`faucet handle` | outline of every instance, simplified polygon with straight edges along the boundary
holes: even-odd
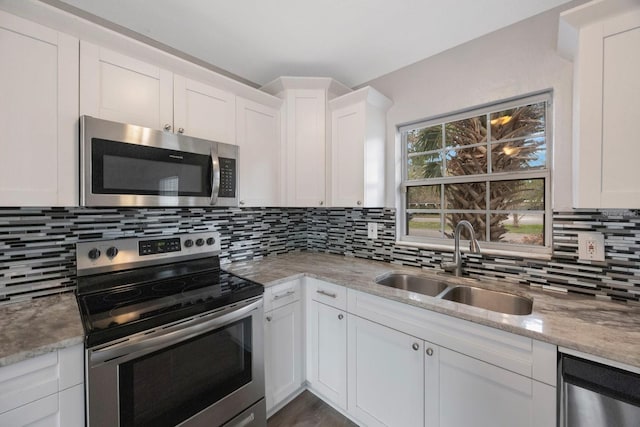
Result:
[[[457,263],[453,262],[444,262],[442,263],[441,264],[441,268],[447,272],[453,272],[455,271],[457,267]]]

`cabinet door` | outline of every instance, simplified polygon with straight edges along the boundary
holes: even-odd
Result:
[[[574,106],[574,208],[640,208],[640,190],[638,186],[637,160],[640,155],[640,144],[634,143],[637,139],[637,124],[640,120],[640,48],[640,9],[635,11],[587,26],[580,31],[579,50],[575,65]]]
[[[82,41],[80,48],[80,114],[118,122],[127,123],[157,129],[162,129],[173,124],[173,76],[171,72],[158,67],[87,42]]]
[[[78,204],[78,100],[78,40],[72,37],[0,11],[0,75],[0,90],[2,101],[0,105],[0,125],[2,132],[0,143],[0,204],[4,206],[73,206]]]
[[[236,115],[235,106],[235,95],[208,85],[178,75],[174,76],[174,132],[183,133],[190,136],[231,144],[235,144],[236,138],[235,119]]]
[[[358,103],[332,112],[331,121],[332,130],[331,139],[331,189],[331,206],[346,207],[358,207],[364,204],[364,156],[365,124],[365,102]]]
[[[289,90],[286,99],[287,121],[287,182],[287,206],[310,207],[325,206],[325,181],[326,177],[325,168],[326,160],[325,133],[326,99],[325,90]]]
[[[302,374],[302,362],[303,358],[302,343],[301,303],[298,301],[281,307],[267,313],[265,317],[265,345],[266,403],[268,412],[301,387],[303,381]]]
[[[238,97],[237,102],[237,143],[240,148],[239,171],[239,202],[240,206],[281,206],[280,190],[281,184],[280,115],[278,110]]]
[[[441,347],[437,359],[437,377],[427,380],[426,385],[427,426],[452,427],[471,425],[478,427],[525,427],[551,425],[555,425],[555,388],[498,367]],[[437,395],[438,407],[434,408],[429,398]],[[548,396],[539,396],[540,391]],[[431,361],[427,360],[428,368]],[[544,416],[541,412],[549,415]]]
[[[349,377],[348,388],[348,412],[371,427],[378,426],[400,427],[423,426],[424,408],[424,346],[423,341],[411,336],[355,316],[349,314],[348,373]]]
[[[307,338],[309,342],[309,363],[307,375],[311,388],[335,405],[343,409],[347,408],[347,321],[345,312],[312,300],[309,305],[307,318],[308,322]]]

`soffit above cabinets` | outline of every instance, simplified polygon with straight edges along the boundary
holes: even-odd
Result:
[[[458,0],[446,1],[424,0],[326,0],[313,2],[294,0],[259,1],[191,0],[179,2],[171,0],[40,0],[107,25],[116,24],[115,30],[127,30],[198,59],[261,86],[280,76],[328,76],[353,87],[478,37],[568,2],[568,0]]]

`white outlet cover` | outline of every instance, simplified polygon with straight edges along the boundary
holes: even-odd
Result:
[[[377,239],[378,237],[378,224],[374,222],[371,222],[367,223],[367,237],[370,239]]]
[[[602,233],[594,232],[586,232],[582,233],[578,233],[578,255],[580,260],[605,261],[605,245],[604,236]]]

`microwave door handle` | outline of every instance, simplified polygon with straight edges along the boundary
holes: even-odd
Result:
[[[212,173],[212,179],[211,192],[210,205],[215,205],[217,202],[220,185],[220,169],[219,158],[217,154],[212,149],[211,153]]]

